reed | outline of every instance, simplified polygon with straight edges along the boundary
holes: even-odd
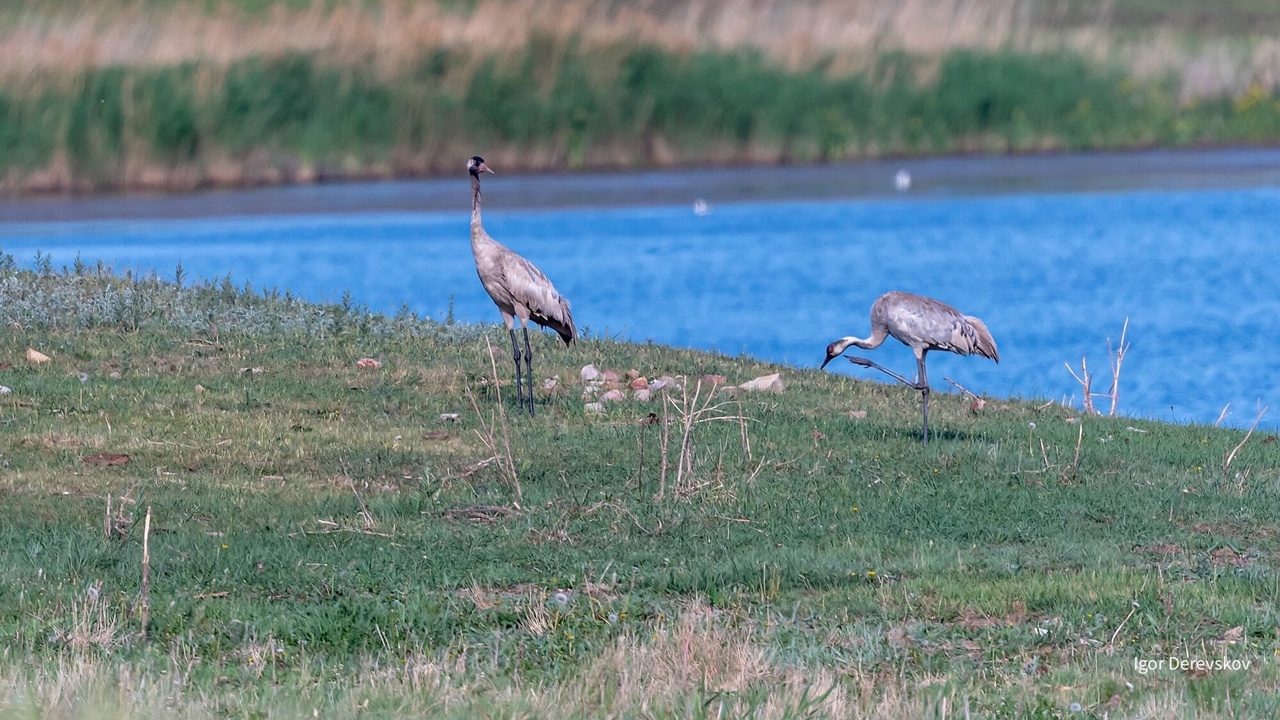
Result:
[[[1265,69],[1275,62],[1266,40],[1231,38],[1236,50],[1190,58],[1179,23],[1115,19],[1114,12],[1083,21],[1085,3],[1068,4],[1055,16],[1014,0],[950,0],[940,3],[858,3],[713,0],[657,5],[586,0],[477,0],[476,4],[379,2],[206,6],[156,0],[145,4],[25,4],[0,16],[0,151],[4,151],[4,188],[22,190],[192,187],[430,174],[450,170],[477,146],[512,169],[831,161],[892,154],[1078,149],[1222,142],[1268,142],[1280,137],[1280,105]],[[1109,32],[1139,26],[1142,40],[1117,40]],[[1239,0],[1225,14],[1253,7]]]

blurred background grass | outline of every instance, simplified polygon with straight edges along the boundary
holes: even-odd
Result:
[[[194,187],[453,172],[460,158],[480,151],[504,169],[667,166],[676,164],[810,162],[905,154],[1022,151],[1271,142],[1280,136],[1280,36],[1280,3],[1228,0],[1210,5],[1189,0],[800,0],[434,0],[237,0],[17,1],[0,8],[0,145],[6,188],[31,190]]]

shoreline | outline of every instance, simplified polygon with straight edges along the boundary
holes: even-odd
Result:
[[[393,169],[381,163],[348,170],[328,168],[320,170],[309,164],[296,162],[273,165],[245,161],[239,173],[230,170],[231,163],[216,163],[215,170],[203,172],[190,166],[176,168],[148,167],[119,183],[104,184],[85,177],[74,177],[64,168],[37,170],[16,181],[12,170],[0,183],[0,202],[13,202],[27,199],[94,198],[114,196],[177,195],[276,188],[332,186],[368,182],[403,182],[447,180],[460,174],[443,161],[423,167]],[[544,175],[548,176],[617,175],[668,172],[844,168],[892,163],[916,164],[976,160],[1022,160],[1032,162],[1069,158],[1113,158],[1165,154],[1184,157],[1193,155],[1256,151],[1260,153],[1280,152],[1280,143],[1202,143],[1172,146],[1151,144],[1081,149],[1041,149],[998,152],[894,153],[845,157],[828,161],[796,162],[784,160],[726,161],[671,161],[643,164],[603,163],[574,167],[564,164],[502,160],[504,175]],[[480,148],[468,154],[486,154]]]

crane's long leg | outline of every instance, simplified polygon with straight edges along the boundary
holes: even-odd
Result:
[[[523,327],[524,343],[525,374],[528,385],[527,390],[527,395],[528,409],[531,417],[535,414],[533,381],[533,375],[531,365],[532,354],[527,326]]]
[[[928,441],[928,406],[930,390],[927,379],[924,356],[922,355],[918,360],[918,388],[922,394],[922,417],[923,437],[922,444],[927,445]]]
[[[523,386],[521,374],[521,354],[516,333],[513,326],[508,328],[512,342],[516,379],[517,401],[518,411],[523,411],[523,401],[522,396],[523,390]]]
[[[856,365],[876,369],[892,377],[906,385],[915,389],[920,390],[921,388],[918,382],[913,382],[898,374],[866,358],[845,356],[847,360]]]
[[[908,380],[904,377],[866,358],[845,356],[851,363],[861,366],[876,369],[894,378],[900,382],[922,393],[923,437],[923,443],[927,445],[928,435],[928,408],[929,388],[923,358],[918,359],[918,373],[919,379],[915,382]]]

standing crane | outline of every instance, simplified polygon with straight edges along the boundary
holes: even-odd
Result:
[[[471,244],[478,275],[483,287],[497,306],[511,337],[515,367],[517,392],[517,407],[522,410],[526,407],[525,385],[522,381],[521,353],[514,326],[514,318],[519,318],[524,336],[524,374],[527,378],[527,409],[532,417],[534,411],[532,357],[528,331],[528,320],[556,331],[568,346],[576,339],[576,333],[569,302],[560,295],[547,277],[533,264],[513,251],[492,239],[484,229],[481,220],[481,202],[480,173],[492,171],[480,156],[472,156],[468,162],[473,194],[473,206],[471,218]]]
[[[964,356],[975,354],[999,362],[997,346],[985,324],[978,318],[965,315],[955,308],[928,297],[900,291],[890,291],[874,300],[870,314],[872,330],[869,338],[843,337],[829,344],[822,368],[852,345],[867,350],[878,348],[889,334],[911,348],[917,360],[918,377],[914,383],[866,358],[845,356],[849,361],[859,366],[877,369],[922,393],[923,443],[928,443],[928,403],[930,390],[927,379],[925,359],[929,350],[944,350]]]

